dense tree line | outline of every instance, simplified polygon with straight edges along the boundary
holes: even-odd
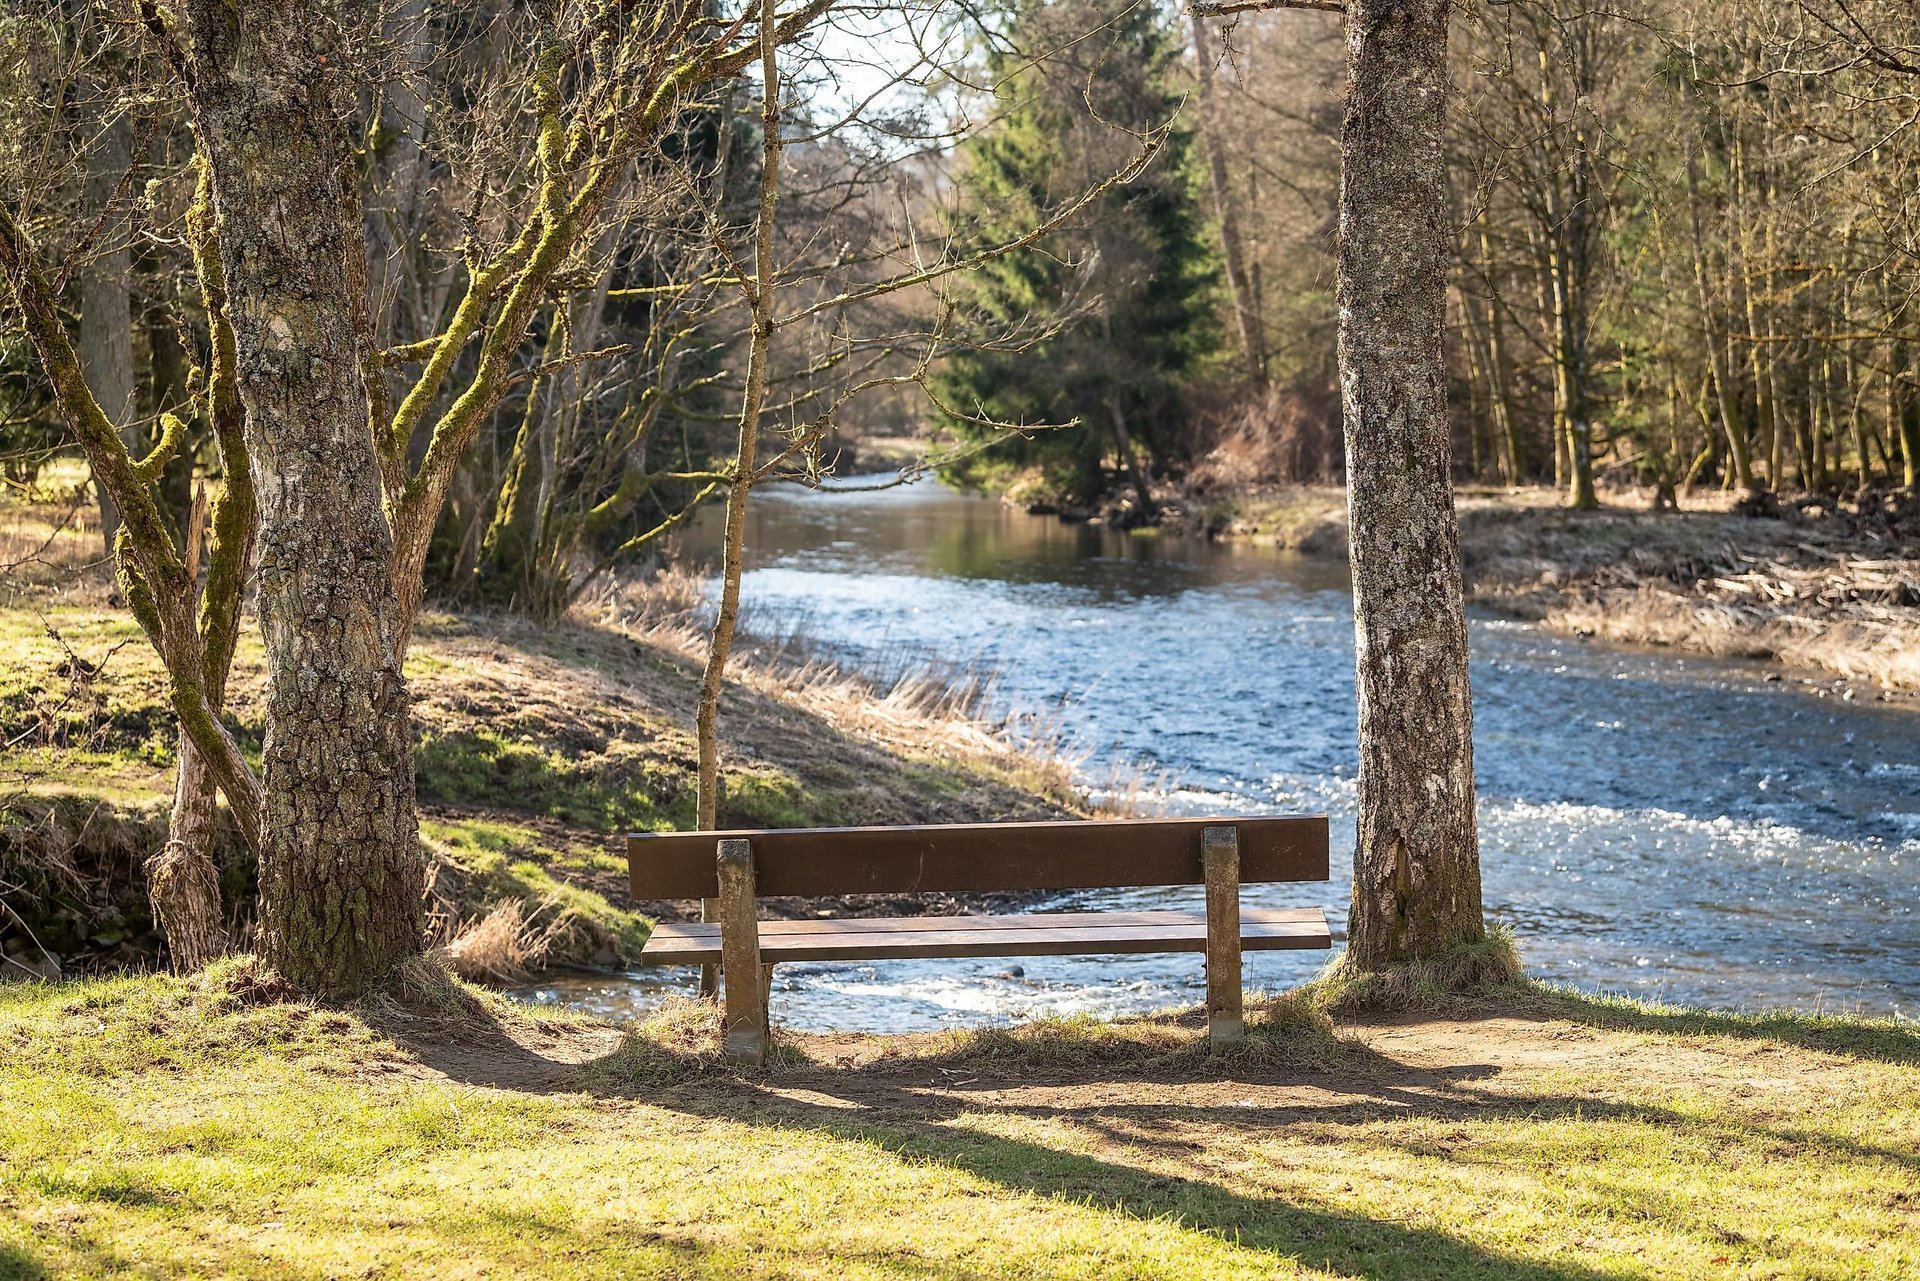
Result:
[[[987,72],[999,90],[990,105],[993,123],[959,147],[956,205],[949,218],[964,243],[990,243],[1118,167],[1143,139],[1155,149],[1154,163],[1130,184],[1109,192],[1074,225],[1030,249],[989,263],[955,292],[954,303],[969,327],[1022,336],[958,351],[942,364],[937,385],[958,434],[972,441],[991,439],[1013,422],[1030,429],[946,469],[967,485],[1003,484],[1007,466],[1031,468],[1037,493],[1074,505],[1092,505],[1118,484],[1128,520],[1151,520],[1158,509],[1151,478],[1188,462],[1186,387],[1217,362],[1215,261],[1194,189],[1193,136],[1182,120],[1179,30],[1157,6],[1108,0],[1026,1],[1008,16],[1007,42],[987,53]]]
[[[1458,101],[1447,130],[1453,248],[1448,345],[1459,476],[1506,484],[1552,482],[1577,506],[1594,503],[1596,478],[1645,484],[1664,500],[1692,486],[1833,496],[1915,485],[1920,419],[1914,363],[1916,77],[1920,24],[1906,0],[1645,0],[1599,7],[1562,0],[1518,0],[1458,12],[1449,66]],[[1319,12],[1246,15],[1200,48],[1203,61],[1217,62],[1203,119],[1205,144],[1226,157],[1222,238],[1248,261],[1235,276],[1252,320],[1235,327],[1250,366],[1310,392],[1327,381],[1333,329],[1330,208],[1339,179],[1338,123],[1324,89],[1342,75],[1339,20]]]

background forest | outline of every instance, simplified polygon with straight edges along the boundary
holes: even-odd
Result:
[[[799,75],[779,236],[784,279],[817,302],[932,244],[965,253],[1017,237],[1151,148],[1150,163],[1043,240],[943,281],[870,298],[785,343],[765,426],[789,430],[791,471],[811,475],[866,437],[943,438],[970,446],[944,470],[959,481],[1138,522],[1158,516],[1160,487],[1211,489],[1339,478],[1332,263],[1342,50],[1338,22],[1311,11],[1191,19],[1153,4],[1023,3],[972,25],[829,33]],[[1463,10],[1452,44],[1457,101],[1448,142],[1455,210],[1450,346],[1460,479],[1555,486],[1586,507],[1604,482],[1649,486],[1659,504],[1698,487],[1830,497],[1915,484],[1920,415],[1913,364],[1915,21],[1902,1],[1676,0],[1607,7],[1525,0]],[[746,320],[713,229],[748,217],[759,154],[749,95],[729,89],[681,117],[606,220],[572,258],[531,321],[439,516],[426,573],[436,593],[551,615],[705,495],[729,458]],[[82,7],[6,19],[6,165],[72,314],[87,374],[124,432],[150,448],[173,411],[185,430],[162,484],[184,522],[196,469],[216,471],[199,367],[210,340],[183,230],[195,193],[186,125],[142,89],[142,33]],[[502,61],[526,36],[511,12],[400,8],[385,53],[397,66],[361,142],[376,332],[396,367],[458,306],[477,244],[532,175],[509,142],[527,87]],[[70,442],[23,333],[10,325],[0,355],[0,448],[10,484],[27,484]],[[846,129],[823,128],[842,100],[875,95]],[[849,67],[865,38],[900,74]]]
[[[1456,214],[1451,346],[1459,475],[1501,483],[1552,482],[1580,506],[1592,503],[1594,477],[1650,485],[1663,496],[1697,485],[1834,495],[1876,485],[1913,485],[1916,414],[1911,354],[1915,232],[1912,169],[1916,13],[1907,3],[1750,3],[1712,1],[1612,6],[1528,2],[1467,8],[1452,49],[1458,98],[1449,145]],[[1333,346],[1325,213],[1336,185],[1338,29],[1305,13],[1279,15],[1222,36],[1239,47],[1233,76],[1217,76],[1202,115],[1207,141],[1226,156],[1219,217],[1243,249],[1254,370],[1311,398],[1327,387]]]

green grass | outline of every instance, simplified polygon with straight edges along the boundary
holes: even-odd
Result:
[[[691,1004],[625,1032],[575,1019],[544,1020],[457,988],[420,987],[412,1001],[333,1012],[285,1002],[249,961],[232,960],[196,982],[153,977],[0,989],[0,1276],[394,1276],[1070,1278],[1467,1277],[1562,1281],[1623,1277],[1898,1277],[1920,1271],[1920,1034],[1888,1023],[1699,1014],[1512,986],[1474,1017],[1328,1028],[1294,1002],[1275,1007],[1251,1052],[1211,1059],[1193,1017],[908,1038],[790,1038],[772,1073],[738,1077],[717,1061],[711,1015]]]
[[[419,794],[424,802],[477,807],[544,817],[591,830],[612,833],[691,827],[696,800],[681,762],[660,755],[657,737],[638,742],[608,742],[595,751],[575,752],[558,742],[528,736],[513,737],[484,727],[447,732],[423,731],[415,754]],[[831,795],[811,795],[798,778],[780,769],[726,769],[723,787],[729,820],[743,826],[808,826],[829,822],[837,808]]]
[[[648,917],[622,904],[627,864],[612,842],[559,845],[548,835],[515,823],[483,818],[429,818],[422,821],[421,834],[439,868],[435,886],[445,889],[460,911],[476,915],[483,907],[518,899],[542,928],[555,928],[550,950],[561,958],[605,966],[635,964],[653,924]]]

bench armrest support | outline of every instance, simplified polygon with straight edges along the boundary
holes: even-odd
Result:
[[[751,843],[743,838],[719,841],[717,859],[724,994],[723,1030],[726,1054],[736,1061],[757,1065],[764,1061],[768,1033],[767,992],[762,971],[756,904],[756,881]]]
[[[1213,1049],[1244,1041],[1238,834],[1233,826],[1207,826],[1202,833],[1202,856],[1206,898],[1207,938],[1205,956],[1208,995],[1207,1004],[1209,1036]]]

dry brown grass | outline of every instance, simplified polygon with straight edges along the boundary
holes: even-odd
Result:
[[[31,494],[9,487],[0,487],[0,604],[25,592],[63,604],[103,600],[111,587],[111,573],[105,555],[98,510],[82,469],[52,468]]]
[[[1496,926],[1477,942],[1461,945],[1441,954],[1377,970],[1365,970],[1351,964],[1351,954],[1342,954],[1311,982],[1297,991],[1293,998],[1312,1009],[1342,1015],[1388,1013],[1454,1013],[1464,1003],[1470,1007],[1491,995],[1506,999],[1513,987],[1524,982],[1524,971],[1510,930]]]
[[[1829,672],[1894,691],[1920,691],[1920,624],[1912,621],[1834,620],[1781,609],[1757,608],[1643,584],[1630,590],[1603,592],[1550,607],[1541,620],[1555,629],[1619,642],[1668,646],[1721,656],[1775,659],[1791,667]]]
[[[506,900],[458,929],[439,953],[450,971],[468,982],[506,986],[524,982],[530,972],[541,968],[550,947],[555,927],[535,924],[541,908],[529,913],[519,900]]]
[[[729,681],[743,689],[791,705],[860,740],[920,755],[929,751],[996,772],[1013,769],[1040,793],[1053,797],[1075,796],[1074,773],[1080,762],[1066,747],[1056,726],[1027,717],[990,718],[984,711],[992,681],[973,670],[906,665],[882,675],[851,671],[815,652],[802,633],[770,644],[745,633],[737,643],[728,671]],[[704,661],[708,639],[703,580],[691,571],[676,565],[623,584],[581,612],[582,621],[619,631],[696,663]]]
[[[1236,398],[1215,406],[1201,406],[1200,425],[1208,444],[1187,476],[1188,485],[1198,494],[1237,491],[1260,485],[1318,485],[1335,479],[1343,468],[1339,401],[1333,389],[1276,384],[1260,394],[1241,392]]]

